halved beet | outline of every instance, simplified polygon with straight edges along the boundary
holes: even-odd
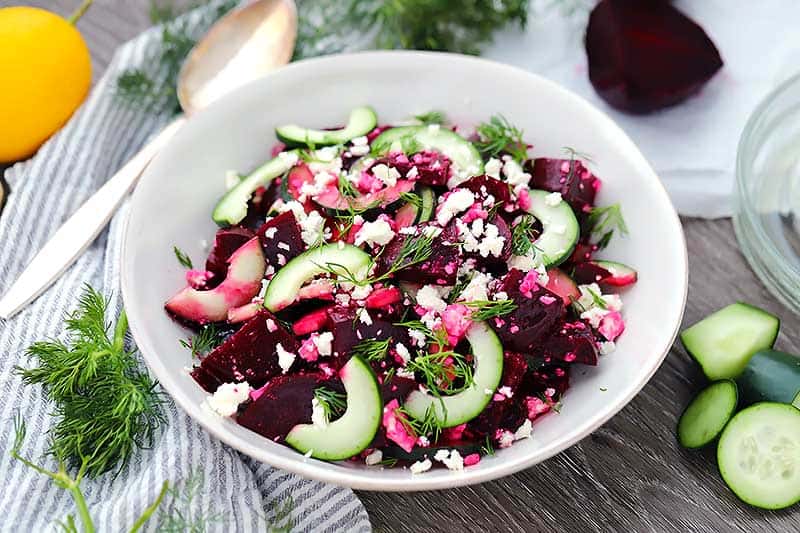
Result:
[[[331,317],[333,321],[333,332],[334,338],[332,347],[333,351],[334,369],[343,366],[351,356],[353,348],[363,340],[372,339],[380,341],[390,339],[393,347],[396,343],[403,343],[407,348],[411,346],[409,340],[407,328],[396,326],[390,321],[379,318],[375,315],[370,315],[371,324],[366,324],[356,317],[353,312],[340,309],[331,311]]]
[[[528,365],[524,356],[514,352],[505,352],[503,371],[499,388],[508,387],[513,396],[509,398],[495,392],[496,397],[487,406],[478,417],[469,422],[467,426],[470,432],[480,435],[494,434],[495,430],[501,427],[505,427],[506,418],[512,410],[512,405],[521,401],[515,396],[527,370]],[[516,428],[519,424],[512,427]]]
[[[411,391],[418,388],[417,382],[411,379],[395,375],[389,381],[382,384],[381,387],[381,391],[383,402],[385,405],[396,398],[401,404]]]
[[[601,185],[600,180],[589,171],[579,159],[560,159],[538,158],[526,163],[526,169],[531,175],[530,184],[531,188],[561,193],[563,199],[568,202],[578,216],[588,211],[594,204],[595,196]]]
[[[426,284],[455,285],[460,262],[459,247],[453,244],[459,242],[458,230],[454,224],[450,224],[432,241],[432,252],[428,259],[397,271],[394,276],[399,280]],[[400,234],[384,248],[384,252],[377,260],[379,273],[387,272],[398,260],[399,253],[405,241],[410,236]],[[419,226],[421,230],[427,225],[423,224]]]
[[[579,321],[574,323],[564,323],[557,331],[553,333],[539,345],[534,353],[546,361],[553,360],[596,366],[598,362],[598,352],[596,346],[594,334],[585,323]]]
[[[545,394],[549,389],[553,389],[554,395],[550,398],[554,401],[558,401],[559,397],[565,393],[569,386],[569,365],[561,363],[552,363],[550,364],[542,364],[537,367],[529,369],[520,385],[519,390],[519,395],[536,396],[540,396]]]
[[[597,283],[602,286],[621,287],[633,284],[637,281],[638,273],[624,264],[604,261],[589,261],[574,265],[574,276],[577,282],[583,284]]]
[[[655,0],[603,0],[597,4],[590,16],[585,39],[588,61],[590,81],[600,96],[613,107],[633,113],[646,113],[679,103],[699,90],[723,65],[719,52],[703,29],[668,2]]]
[[[505,205],[510,205],[511,201],[511,195],[508,184],[501,181],[485,175],[480,175],[471,178],[458,187],[465,188],[476,194],[478,199],[485,200],[488,194],[494,197],[495,202],[501,202]]]
[[[530,297],[521,293],[519,288],[526,274],[513,268],[503,279],[501,289],[519,306],[512,313],[492,320],[492,325],[502,341],[504,348],[513,351],[523,353],[529,353],[563,322],[565,311],[562,298],[556,294],[537,284],[530,291]]]
[[[311,374],[289,375],[275,377],[260,390],[256,391],[258,397],[246,406],[244,410],[237,416],[237,423],[271,440],[279,441],[283,439],[296,424],[311,423],[312,409],[312,401],[315,389],[326,384],[327,378],[322,374]]]
[[[212,289],[224,280],[228,270],[228,262],[232,254],[254,236],[254,232],[248,228],[240,227],[231,227],[217,230],[214,242],[206,262],[206,270],[215,274],[206,284],[206,288]]]
[[[277,351],[277,344],[281,344],[285,350],[296,354],[298,343],[294,336],[288,331],[267,310],[263,310],[248,321],[222,344],[209,353],[191,372],[192,377],[206,390],[212,393],[223,383],[247,381],[252,387],[260,387],[268,380],[281,374],[282,370],[278,364]]]
[[[261,242],[265,257],[270,265],[277,269],[293,258],[305,251],[305,244],[302,238],[301,231],[294,214],[292,211],[287,211],[269,220],[260,227],[257,232]],[[282,261],[279,256],[283,257]]]

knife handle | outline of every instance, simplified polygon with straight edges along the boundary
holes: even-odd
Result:
[[[107,224],[124,199],[132,189],[146,167],[159,150],[167,143],[184,123],[186,119],[182,115],[174,120],[149,142],[77,210],[55,233],[37,254],[0,301],[0,318],[9,319],[37,297],[64,273],[66,269],[83,253]]]

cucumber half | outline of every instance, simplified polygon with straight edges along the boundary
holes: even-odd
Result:
[[[290,146],[304,145],[309,146],[324,146],[342,144],[354,138],[366,135],[377,126],[377,115],[371,107],[363,106],[355,108],[351,112],[347,124],[344,128],[333,130],[320,130],[304,128],[293,124],[277,127],[275,131],[279,140]]]
[[[358,356],[353,356],[341,370],[340,375],[346,394],[346,410],[340,418],[323,427],[312,424],[300,424],[293,427],[285,438],[286,442],[301,453],[310,453],[311,457],[324,460],[342,460],[355,456],[369,446],[376,434],[381,421],[383,405],[379,385],[374,373],[368,364]]]
[[[542,190],[529,190],[530,204],[526,210],[541,222],[543,229],[542,233],[534,244],[543,256],[544,266],[557,266],[571,256],[580,236],[580,227],[577,219],[571,207],[567,202],[562,200],[554,205],[548,199],[553,193]]]
[[[692,449],[702,447],[712,442],[722,431],[735,412],[737,405],[738,397],[736,384],[730,380],[723,380],[712,384],[698,394],[690,403],[681,416],[677,428],[677,435],[680,443],[683,447]]]
[[[800,393],[800,357],[773,350],[764,350],[757,353],[751,357],[742,373],[738,376],[737,381],[743,400],[748,404],[764,401],[769,401],[783,403],[792,403],[796,395]]]
[[[435,194],[431,188],[426,186],[421,186],[417,192],[419,199],[419,205],[409,202],[400,207],[395,216],[395,220],[400,228],[406,227],[428,221],[432,217],[435,207]]]
[[[359,248],[355,246],[338,242],[324,245],[311,249],[292,259],[277,272],[268,285],[264,298],[264,307],[273,312],[281,310],[294,302],[302,285],[314,277],[331,270],[343,273],[350,273],[357,276],[372,263],[371,256]]]
[[[442,427],[453,427],[469,421],[478,416],[489,402],[500,382],[503,370],[503,348],[498,337],[490,327],[482,322],[476,322],[468,329],[466,336],[473,353],[475,367],[472,386],[452,396],[435,397],[430,394],[415,390],[411,392],[404,403],[407,412],[416,419],[424,420],[430,408],[433,408],[435,414]]]
[[[759,308],[740,302],[728,306],[710,315],[681,333],[681,340],[688,353],[698,362],[707,378],[712,381],[735,378],[744,370],[751,356],[758,351],[772,348],[779,331],[780,322],[778,318]]]
[[[225,226],[238,224],[247,214],[249,200],[257,188],[268,184],[274,179],[290,170],[299,159],[296,151],[285,152],[270,160],[247,176],[243,178],[219,200],[212,213],[212,218],[218,225]]]
[[[471,176],[480,175],[483,171],[483,162],[481,156],[473,144],[454,132],[446,128],[426,126],[403,126],[388,129],[375,138],[371,146],[374,155],[380,156],[394,150],[402,151],[406,153],[415,153],[425,150],[435,150],[448,157],[458,169],[467,173]]]
[[[736,414],[723,431],[718,445],[717,456],[720,472],[726,483],[737,496],[748,504],[765,509],[782,509],[800,501],[800,410],[786,404],[763,402],[754,405]]]

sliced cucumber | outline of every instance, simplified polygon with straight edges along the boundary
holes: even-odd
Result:
[[[466,337],[471,347],[475,366],[472,386],[459,393],[439,398],[417,390],[411,392],[404,403],[407,412],[414,418],[423,420],[431,407],[442,427],[453,427],[469,421],[478,416],[489,402],[500,382],[503,370],[503,348],[497,336],[489,326],[482,322],[475,322],[467,332]]]
[[[338,273],[358,275],[371,264],[371,256],[356,246],[339,242],[313,248],[292,259],[277,272],[270,282],[264,297],[264,305],[268,310],[275,312],[286,307],[294,302],[302,285],[320,274],[333,270]]]
[[[297,450],[303,453],[310,453],[311,457],[324,460],[342,460],[352,457],[365,449],[373,441],[381,421],[383,405],[379,384],[369,364],[357,356],[352,356],[339,373],[346,392],[346,410],[340,418],[322,427],[312,424],[300,424],[293,427],[286,437],[286,442]]]
[[[778,334],[780,323],[778,318],[756,307],[740,302],[728,306],[710,315],[682,332],[681,341],[688,352],[699,364],[707,378],[712,381],[735,378],[743,371],[749,359],[755,352],[771,348]]]
[[[483,162],[481,156],[473,144],[454,132],[446,128],[426,126],[403,126],[388,129],[375,138],[371,146],[374,154],[379,156],[395,150],[407,153],[415,153],[425,150],[435,150],[448,157],[458,169],[472,176],[479,175],[483,173]]]
[[[278,155],[242,179],[236,186],[231,189],[219,200],[212,213],[212,218],[217,224],[223,226],[237,224],[247,216],[248,202],[258,187],[265,186],[274,179],[290,170],[298,160],[297,151],[288,151]]]
[[[763,402],[747,408],[736,414],[723,431],[718,445],[717,456],[720,472],[726,483],[739,498],[750,505],[765,509],[780,509],[788,507],[800,501],[800,411],[787,404]]]
[[[567,202],[562,200],[554,205],[548,198],[553,196],[551,192],[542,190],[529,190],[530,204],[527,211],[541,222],[543,229],[542,233],[533,245],[541,252],[545,266],[556,266],[569,258],[577,243],[580,235],[580,227],[577,219],[571,207]]]
[[[432,188],[426,186],[422,186],[419,191],[422,202],[422,206],[417,217],[416,224],[428,221],[432,218],[436,205],[436,196]]]
[[[322,146],[342,144],[354,138],[366,135],[377,126],[377,115],[371,107],[365,106],[356,108],[351,111],[346,127],[336,130],[320,130],[304,128],[294,124],[277,127],[275,131],[279,140],[291,146],[301,145],[312,146]]]
[[[680,443],[683,447],[692,449],[703,447],[716,439],[735,412],[738,399],[736,384],[730,380],[723,380],[711,384],[697,395],[689,404],[680,417],[677,428],[677,435]]]
[[[418,190],[418,195],[420,199],[419,203],[409,202],[400,207],[395,216],[395,221],[399,228],[407,227],[413,225],[425,222],[431,219],[435,206],[435,194],[430,187],[423,186]]]
[[[791,403],[800,391],[800,357],[773,350],[764,350],[757,353],[751,357],[742,373],[738,376],[737,380],[742,398],[746,404],[764,401],[770,401],[782,403]]]

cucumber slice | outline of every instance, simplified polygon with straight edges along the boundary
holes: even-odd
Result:
[[[241,180],[236,186],[231,189],[219,200],[212,213],[212,218],[219,226],[235,225],[242,221],[247,214],[249,200],[257,188],[268,184],[275,178],[287,172],[294,166],[298,159],[298,154],[295,150],[284,152],[273,158]]]
[[[453,427],[469,421],[478,416],[489,402],[501,379],[503,368],[503,348],[497,336],[489,326],[482,322],[475,322],[467,332],[466,337],[471,346],[475,367],[472,386],[457,394],[437,398],[430,394],[415,390],[411,392],[404,403],[405,408],[411,416],[417,419],[424,420],[428,411],[432,407],[440,424],[444,427]]]
[[[284,440],[301,453],[310,453],[313,458],[332,461],[346,459],[358,454],[369,446],[376,434],[381,421],[383,404],[379,385],[374,373],[368,364],[358,356],[352,356],[339,373],[346,392],[346,410],[340,418],[323,427],[311,424],[300,424],[293,427]]]
[[[750,505],[765,509],[780,509],[788,507],[800,501],[800,410],[786,404],[763,402],[747,408],[736,414],[723,431],[718,445],[717,456],[720,472],[726,483],[739,498]]]
[[[432,218],[436,204],[436,196],[432,188],[426,186],[422,186],[419,191],[419,194],[422,200],[422,207],[419,212],[416,222],[417,224],[428,221]]]
[[[314,277],[327,271],[325,267],[329,265],[333,269],[344,274],[351,273],[357,276],[370,265],[372,260],[371,256],[356,246],[337,242],[313,248],[292,259],[277,272],[268,285],[264,298],[264,305],[268,310],[275,312],[286,307],[294,302],[302,285]]]
[[[409,202],[400,207],[395,216],[395,221],[399,228],[407,227],[413,225],[425,222],[431,219],[435,206],[435,194],[431,188],[423,185],[418,192],[420,199],[420,205]]]
[[[742,398],[748,404],[764,401],[769,401],[783,403],[791,403],[800,391],[800,357],[773,350],[764,350],[757,353],[751,357],[742,373],[737,379]]]
[[[313,147],[342,144],[354,138],[366,135],[377,126],[377,115],[371,107],[363,106],[352,109],[346,127],[336,130],[318,130],[305,128],[293,124],[277,127],[275,131],[278,139],[290,146],[304,145]]]
[[[542,190],[529,190],[530,204],[526,210],[541,222],[544,230],[534,244],[542,255],[545,266],[557,266],[571,256],[580,236],[580,227],[577,219],[570,205],[566,201],[560,200],[555,206],[549,199],[551,192]]]
[[[703,447],[716,439],[735,412],[738,398],[736,384],[730,380],[722,380],[712,384],[699,393],[689,404],[680,417],[677,428],[677,435],[680,443],[683,447],[692,449]]]
[[[728,306],[710,315],[681,333],[681,340],[688,353],[698,362],[707,378],[712,381],[735,378],[742,372],[751,356],[757,351],[769,349],[773,346],[779,330],[780,322],[778,318],[756,307],[740,302]]]
[[[393,150],[402,151],[408,153],[415,153],[425,150],[435,150],[448,157],[458,169],[472,176],[483,174],[483,162],[479,153],[473,144],[454,132],[446,128],[426,126],[403,126],[388,129],[375,138],[371,146],[374,155],[381,156]]]

